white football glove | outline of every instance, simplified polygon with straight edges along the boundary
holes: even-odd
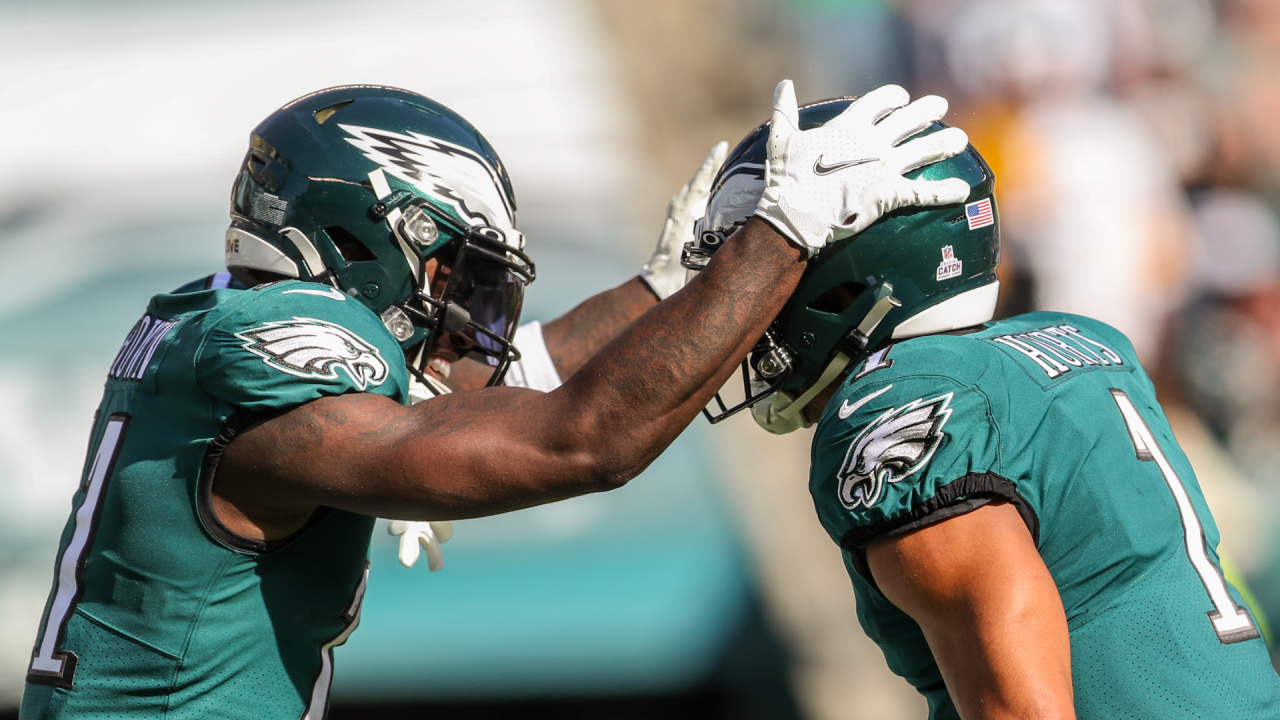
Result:
[[[653,256],[639,274],[661,301],[681,289],[686,281],[686,271],[680,264],[681,254],[685,243],[693,239],[693,225],[705,212],[712,182],[727,154],[728,144],[722,140],[712,148],[690,181],[677,192],[670,201],[666,219]]]
[[[389,534],[400,535],[398,558],[405,567],[411,567],[419,560],[420,548],[426,551],[429,571],[441,570],[444,563],[440,544],[448,540],[452,534],[452,524],[448,521],[421,522],[394,520],[389,523],[388,530]]]
[[[897,145],[901,141],[926,128],[946,114],[948,102],[939,96],[927,96],[907,105],[910,96],[899,86],[887,85],[870,92],[855,101],[838,116],[820,127],[800,131],[795,91],[790,80],[781,81],[775,91],[765,173],[765,188],[755,213],[811,256],[830,242],[864,230],[887,212],[910,205],[935,205],[959,203],[969,195],[970,187],[957,177],[939,181],[909,180],[902,173],[961,153],[967,145],[967,135],[959,128],[950,128]]]

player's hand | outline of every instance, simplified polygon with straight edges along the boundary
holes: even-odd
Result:
[[[936,205],[958,203],[967,198],[970,188],[964,180],[954,178],[938,181],[910,180],[902,176],[907,171],[962,153],[968,142],[965,132],[951,127],[907,142],[901,141],[929,127],[947,112],[947,100],[929,95],[909,104],[909,94],[899,86],[887,85],[867,93],[822,127],[800,131],[795,91],[790,80],[783,80],[775,90],[765,173],[765,188],[755,214],[769,222],[775,229],[812,255],[828,243],[864,230],[887,212],[910,205]]]
[[[683,245],[692,239],[693,224],[705,213],[711,184],[727,153],[728,147],[726,142],[721,141],[712,148],[690,181],[677,192],[670,201],[666,219],[653,256],[641,271],[640,276],[660,300],[668,297],[682,288],[686,280],[686,272],[679,262]]]
[[[417,561],[420,555],[420,549],[426,551],[429,571],[436,571],[442,568],[444,563],[440,544],[448,540],[452,533],[452,526],[449,521],[419,522],[394,520],[389,523],[388,530],[389,534],[400,536],[398,559],[405,567],[412,567]]]

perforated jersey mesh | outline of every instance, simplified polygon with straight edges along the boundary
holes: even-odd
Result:
[[[164,717],[168,693],[178,668],[177,661],[98,624],[78,612],[67,625],[66,646],[78,655],[74,691],[28,685],[19,720],[60,717],[90,717],[101,720],[133,720],[139,717]],[[86,653],[82,648],[93,648]]]
[[[1197,577],[1191,572],[1185,553],[1179,552],[1168,555],[1143,582],[1096,616],[1083,618],[1071,628],[1072,663],[1078,717],[1144,720],[1151,718],[1234,719],[1273,717],[1277,700],[1275,674],[1266,660],[1266,650],[1261,638],[1224,646],[1217,638],[1207,614],[1213,607]]]

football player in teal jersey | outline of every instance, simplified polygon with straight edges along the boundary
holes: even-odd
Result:
[[[810,256],[832,240],[863,230],[884,213],[909,204],[953,203],[969,192],[963,180],[911,180],[905,170],[962,152],[966,140],[960,131],[894,145],[943,116],[946,102],[932,97],[909,104],[901,88],[875,93],[825,128],[799,131],[792,85],[785,80],[776,91],[769,177],[757,213],[694,281],[676,293],[670,274],[684,274],[661,250],[640,278],[588,301],[569,314],[577,339],[546,339],[567,380],[552,393],[497,386],[517,353],[511,345],[525,286],[535,274],[515,222],[515,199],[502,162],[477,130],[450,109],[414,93],[378,86],[348,86],[319,91],[284,106],[256,128],[232,193],[232,224],[226,235],[226,271],[152,299],[110,366],[84,469],[56,559],[54,580],[30,660],[21,717],[320,718],[326,713],[335,646],[346,640],[358,621],[366,581],[369,534],[376,515],[414,522],[475,517],[616,487],[641,471],[692,420],[782,307]],[[448,394],[443,383],[454,360],[480,358],[493,386]],[[829,172],[823,162],[847,162],[850,151],[891,154],[899,161]]]
[[[1223,578],[1217,552],[1219,534],[1191,468],[1174,438],[1149,381],[1124,335],[1092,319],[1043,311],[992,323],[998,289],[999,230],[992,171],[971,147],[966,152],[908,175],[924,179],[955,175],[971,184],[971,194],[956,205],[899,209],[860,234],[825,246],[809,263],[796,291],[745,362],[747,398],[732,408],[720,401],[713,422],[748,406],[761,426],[778,434],[814,424],[810,488],[820,522],[843,552],[864,630],[881,647],[890,667],[927,697],[931,718],[1280,718],[1280,684],[1253,618],[1236,588]],[[688,261],[698,268],[751,216],[762,188],[768,125],[745,138],[720,170]],[[801,108],[800,128],[818,127],[845,110],[847,97]],[[1076,274],[1101,259],[1080,257]]]

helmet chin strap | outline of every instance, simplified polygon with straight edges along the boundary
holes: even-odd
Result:
[[[814,384],[794,401],[784,404],[778,401],[771,402],[763,412],[766,420],[772,420],[771,425],[779,427],[795,426],[782,432],[788,432],[809,425],[802,414],[803,408],[842,374],[854,359],[842,350],[837,353]],[[892,296],[893,288],[889,283],[884,283],[878,291],[878,299],[850,336],[850,341],[857,346],[856,354],[861,355],[874,331],[892,309],[901,306],[901,302]],[[775,397],[784,394],[775,392]],[[772,427],[761,424],[768,430]],[[757,415],[757,423],[761,420]]]
[[[426,342],[419,344],[419,350],[412,363],[406,363],[411,370],[409,380],[409,389],[410,405],[447,394],[451,394],[452,390],[427,372],[416,370],[426,350]]]

